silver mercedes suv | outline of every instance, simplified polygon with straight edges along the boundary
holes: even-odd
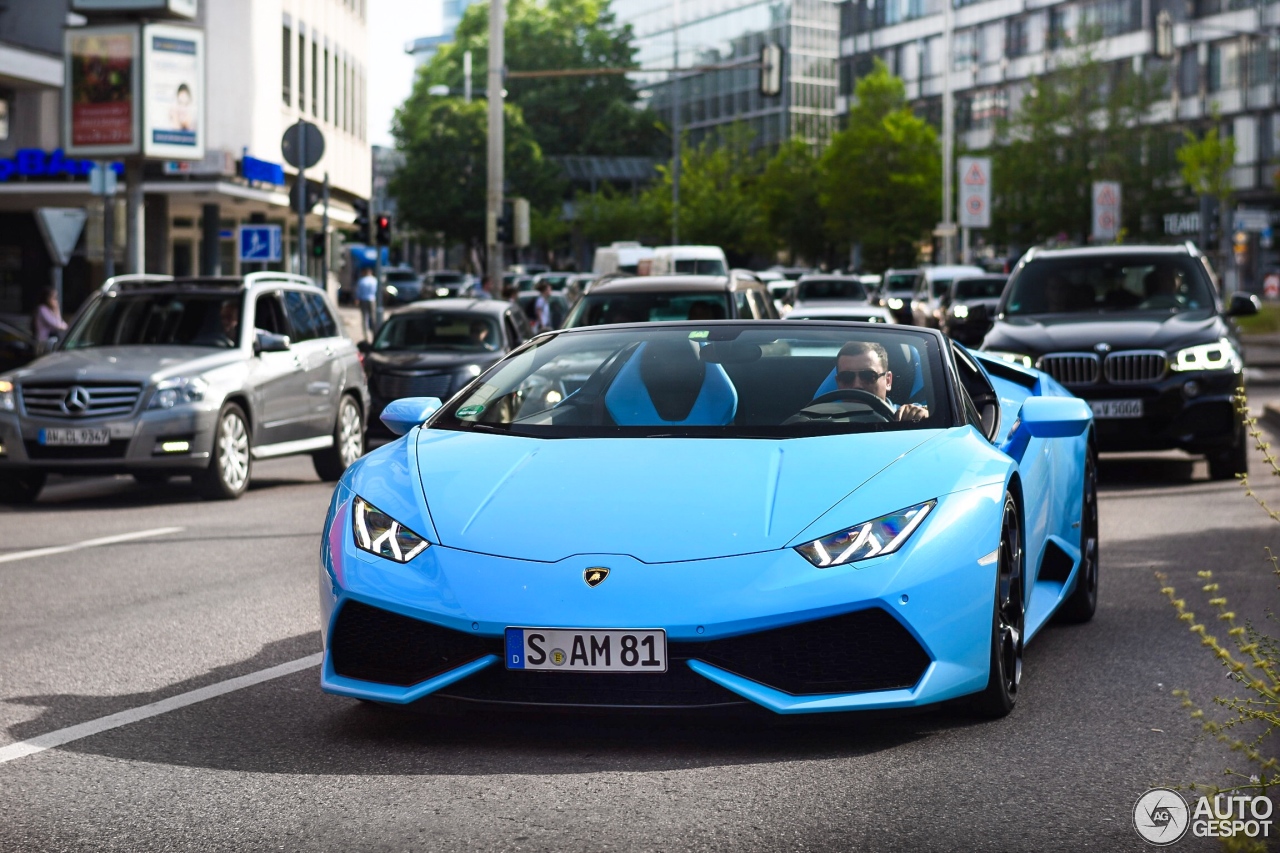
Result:
[[[159,482],[175,475],[190,474],[199,493],[210,499],[237,499],[248,486],[254,460],[301,453],[311,453],[318,476],[334,482],[363,452],[368,393],[356,346],[344,333],[336,313],[326,296],[304,277],[268,272],[239,277],[174,279],[155,275],[122,276],[109,280],[84,306],[56,350],[17,370],[0,374],[0,503],[33,502],[49,474],[129,473],[142,482]]]

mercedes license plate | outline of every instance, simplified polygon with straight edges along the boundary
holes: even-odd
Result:
[[[533,628],[507,628],[505,632],[506,668],[512,670],[655,673],[667,672],[666,636],[664,630],[593,630]]]
[[[38,434],[38,444],[45,446],[103,446],[109,444],[110,438],[110,430],[105,428],[51,428],[41,429]]]
[[[1137,418],[1143,417],[1144,412],[1142,399],[1116,399],[1114,400],[1105,400],[1091,401],[1091,406],[1094,417],[1100,419],[1114,419]]]

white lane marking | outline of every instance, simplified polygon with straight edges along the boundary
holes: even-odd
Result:
[[[145,538],[166,535],[182,531],[183,527],[165,527],[128,533],[93,539],[67,545],[49,547],[0,555],[0,563],[65,553],[77,550]]]
[[[318,653],[263,670],[234,678],[149,704],[62,729],[0,748],[0,763],[4,763],[96,734],[169,712],[273,679],[298,672],[319,665],[323,655]]]

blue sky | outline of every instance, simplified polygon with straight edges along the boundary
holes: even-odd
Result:
[[[403,51],[405,43],[419,37],[438,34],[441,30],[441,0],[369,0],[368,27],[370,41],[368,57],[369,73],[368,101],[370,140],[374,145],[391,145],[390,124],[395,110],[410,92],[414,68],[413,60]]]

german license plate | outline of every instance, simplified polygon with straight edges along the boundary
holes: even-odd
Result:
[[[664,630],[594,630],[527,628],[507,628],[505,632],[506,668],[512,670],[598,672],[663,673],[667,671],[666,637]]]
[[[1114,419],[1137,418],[1144,417],[1143,399],[1116,399],[1114,400],[1105,400],[1091,401],[1091,407],[1095,418],[1102,419]]]
[[[110,430],[105,428],[51,428],[41,429],[38,434],[38,444],[45,446],[103,446],[109,444],[110,438]]]

